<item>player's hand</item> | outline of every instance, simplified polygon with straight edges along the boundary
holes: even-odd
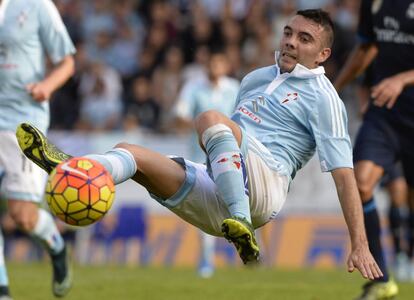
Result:
[[[31,83],[26,86],[26,89],[33,99],[38,102],[42,102],[48,100],[50,98],[52,91],[46,83],[42,82],[39,82],[35,83]]]
[[[399,75],[394,75],[396,76],[389,77],[383,80],[372,88],[371,93],[371,97],[374,99],[373,104],[377,106],[381,107],[385,105],[388,109],[392,108],[396,101],[398,97],[401,93],[404,87],[404,82]]]
[[[356,269],[358,269],[362,276],[366,279],[372,280],[383,276],[383,274],[378,266],[369,250],[368,246],[363,246],[361,247],[357,247],[351,251],[347,262],[348,268],[348,272],[352,272]]]

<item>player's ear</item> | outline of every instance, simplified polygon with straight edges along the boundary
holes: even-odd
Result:
[[[320,52],[316,61],[316,62],[318,65],[324,62],[330,57],[331,53],[331,48],[323,48]]]

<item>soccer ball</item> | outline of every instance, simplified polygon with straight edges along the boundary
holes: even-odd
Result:
[[[72,158],[59,164],[49,175],[46,188],[46,200],[51,210],[56,216],[67,224],[79,226],[85,226],[93,223],[102,218],[111,207],[115,193],[115,188],[111,176],[105,168],[98,162],[87,158],[80,157],[76,158]]]

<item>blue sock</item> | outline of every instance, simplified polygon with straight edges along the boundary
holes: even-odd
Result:
[[[377,211],[375,202],[373,198],[363,204],[364,219],[366,232],[370,250],[373,256],[382,272],[384,276],[376,281],[380,281],[385,282],[389,280],[388,270],[387,269],[385,260],[382,249],[380,238],[381,231],[379,217]]]
[[[218,124],[209,128],[203,133],[202,140],[208,155],[208,161],[210,165],[214,181],[217,187],[219,196],[226,204],[231,215],[245,219],[251,223],[249,199],[247,194],[248,192],[246,185],[247,179],[243,158],[240,148],[230,128],[222,124]]]
[[[400,208],[392,204],[391,205],[389,211],[389,221],[391,233],[392,235],[395,254],[397,254],[401,252],[401,247],[402,225],[402,217],[401,213]]]
[[[134,156],[128,151],[122,148],[115,148],[103,154],[94,154],[86,155],[85,157],[95,160],[102,164],[112,176],[114,183],[117,184],[121,183],[134,176],[137,170],[137,165],[135,161]]]

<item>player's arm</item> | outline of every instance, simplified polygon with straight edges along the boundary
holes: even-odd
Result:
[[[414,85],[414,70],[407,70],[409,71],[402,72],[390,77],[384,79],[372,88],[371,92],[371,96],[373,100],[374,105],[381,107],[385,105],[388,109],[392,108],[396,101],[398,97],[406,86]]]
[[[75,66],[74,59],[72,55],[67,55],[57,64],[45,78],[45,79],[39,82],[31,83],[26,86],[28,91],[36,101],[41,102],[49,100],[51,95],[54,91],[60,87],[73,75],[75,70]]]
[[[36,101],[41,102],[48,100],[53,92],[58,88],[64,84],[67,79],[73,75],[74,71],[74,60],[73,55],[76,51],[60,15],[52,0],[44,0],[37,3],[37,16],[39,23],[39,39],[48,56],[53,63],[53,67],[51,71],[42,81],[29,83],[27,86],[28,91]]]
[[[345,65],[341,70],[334,83],[334,85],[337,91],[341,90],[348,84],[364,72],[374,59],[377,55],[378,51],[376,44],[372,43],[361,43],[356,45],[347,59]]]
[[[339,199],[350,236],[351,242],[351,252],[347,261],[348,269],[349,272],[353,272],[355,268],[359,270],[363,277],[371,279],[382,277],[383,275],[369,250],[363,219],[363,215],[361,202],[358,191],[353,169],[349,168],[338,168],[331,171],[336,187]]]
[[[355,47],[348,58],[344,66],[341,70],[335,82],[334,86],[338,91],[363,72],[373,60],[377,54],[378,50],[375,43],[376,36],[374,31],[372,9],[371,11],[372,4],[372,0],[360,0],[359,17],[357,33],[359,42]]]

